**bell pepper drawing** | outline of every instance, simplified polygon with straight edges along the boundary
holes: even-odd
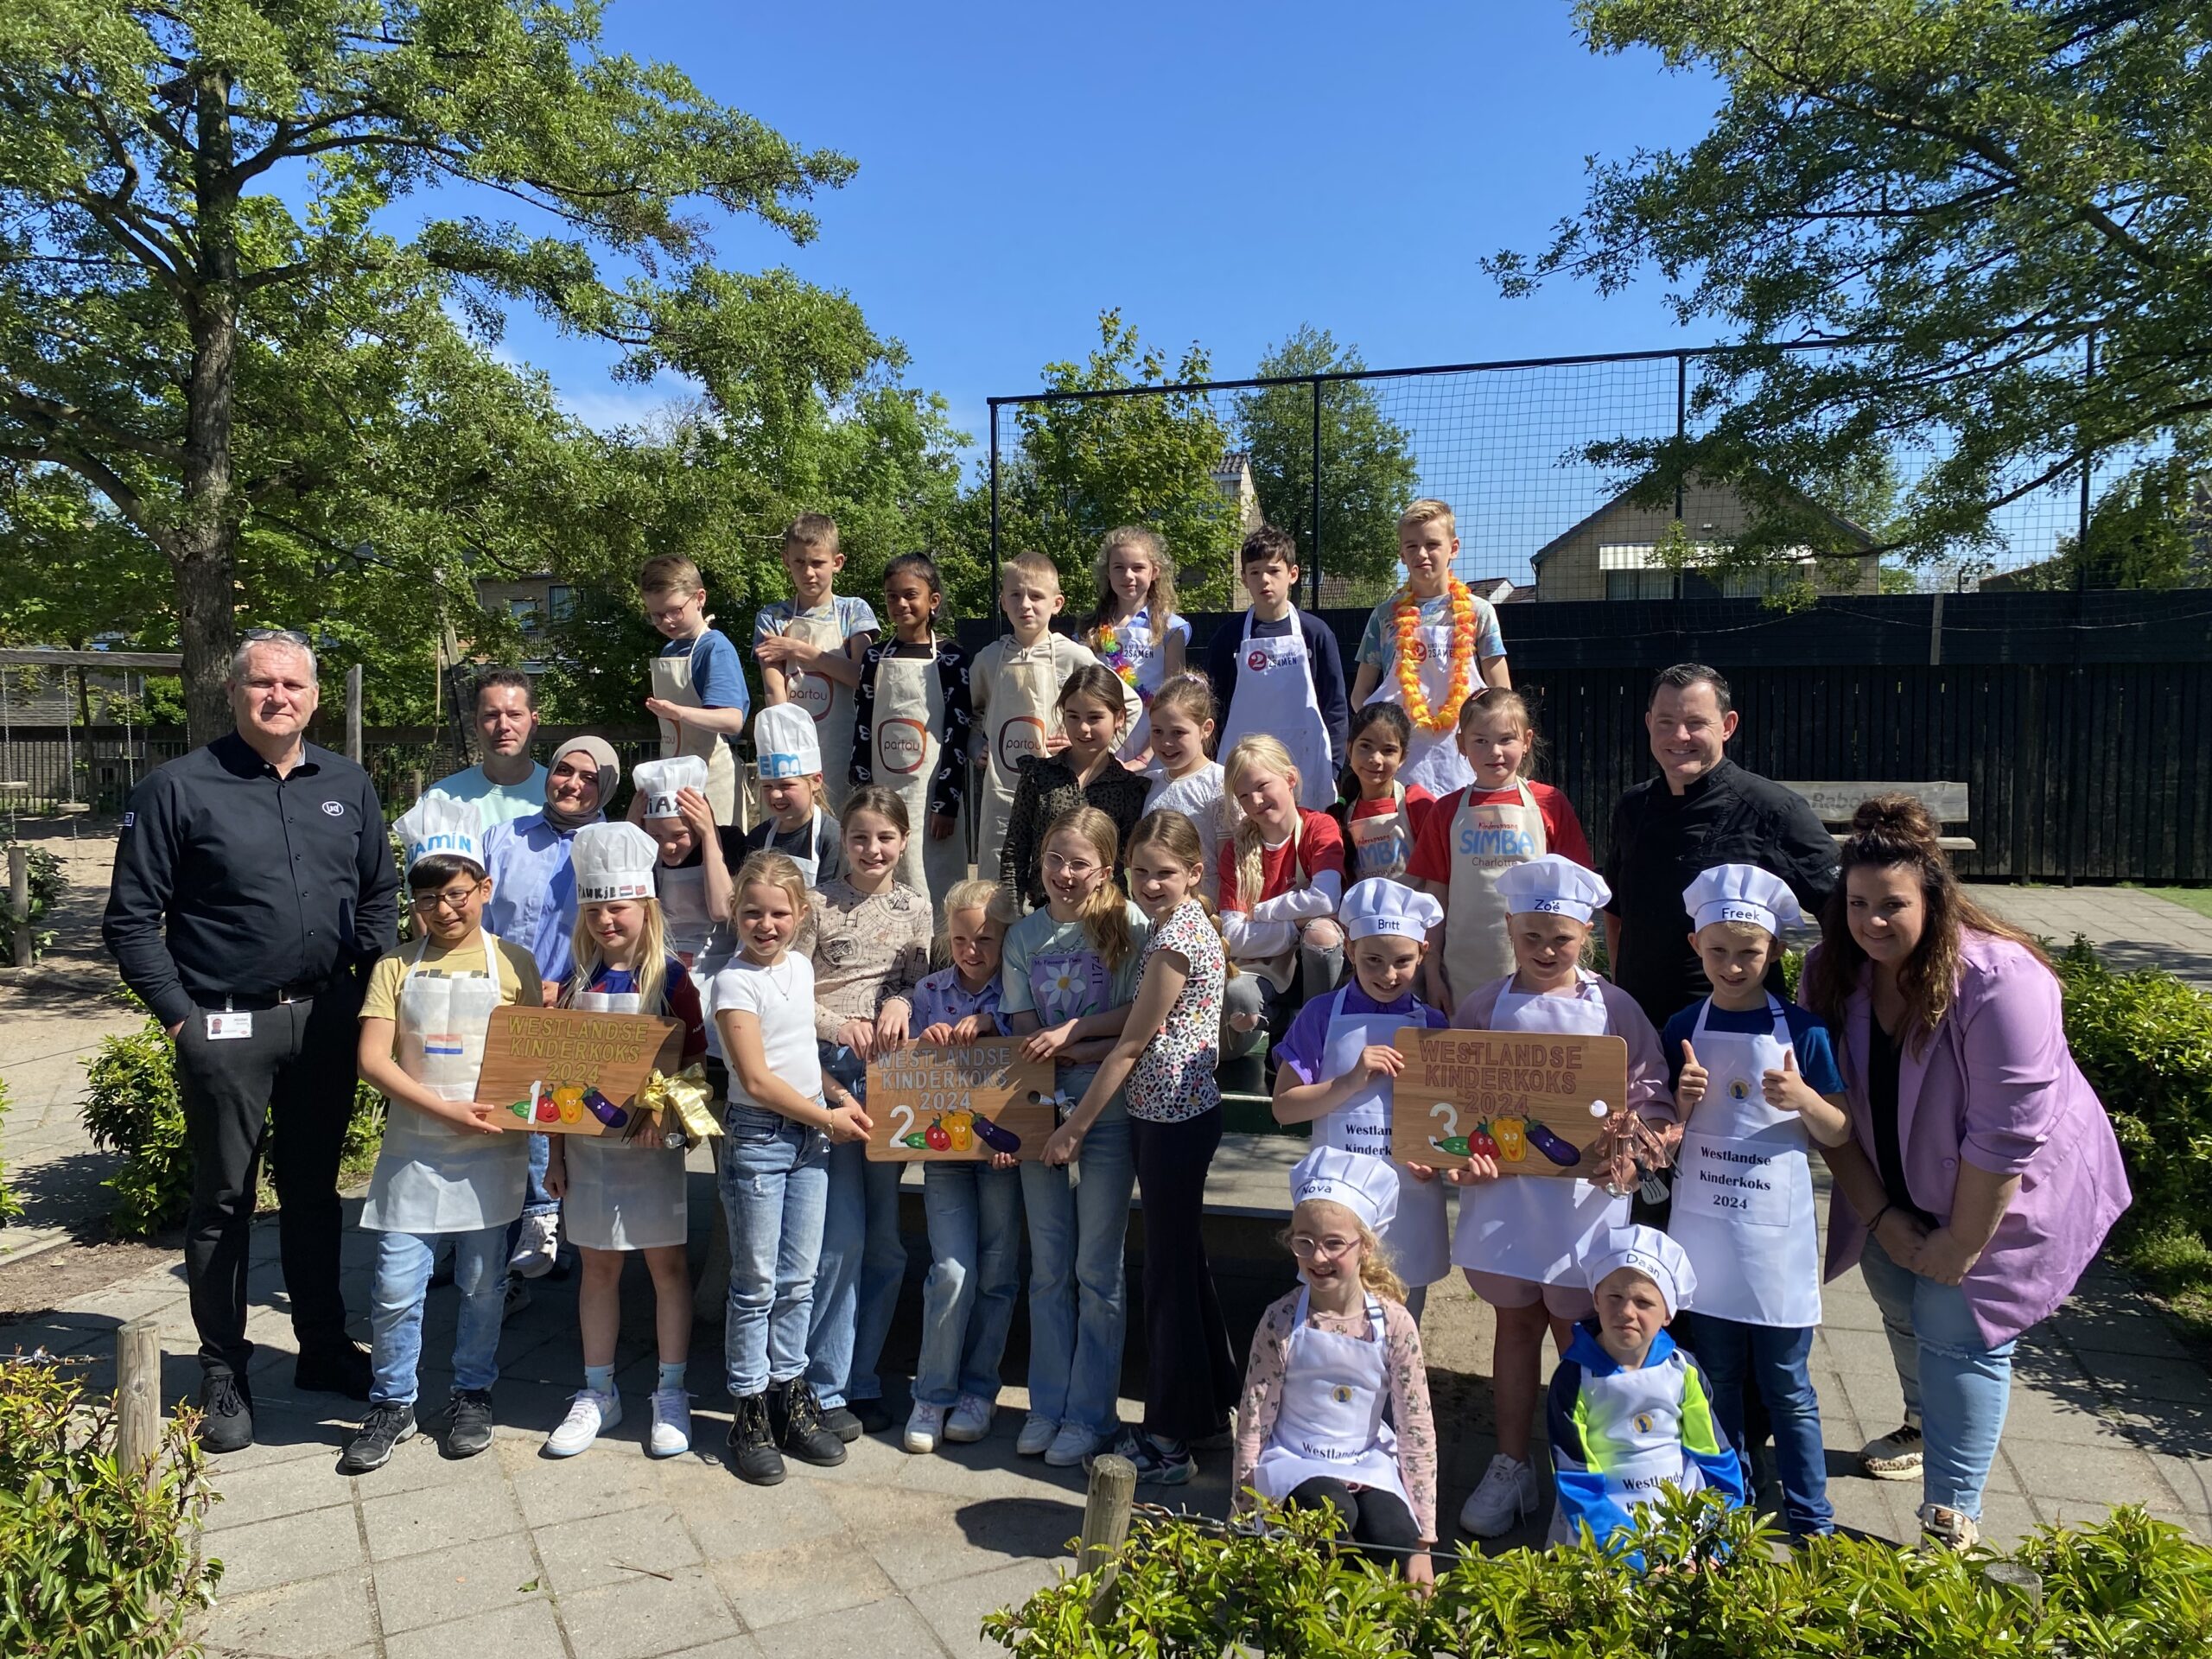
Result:
[[[581,1121],[584,1105],[584,1091],[582,1086],[569,1085],[556,1088],[551,1091],[551,1097],[562,1122],[572,1123]]]
[[[953,1144],[951,1135],[943,1124],[942,1120],[933,1121],[924,1135],[929,1149],[938,1151],[947,1151],[952,1149]]]
[[[1581,1152],[1541,1122],[1530,1122],[1526,1128],[1527,1138],[1549,1161],[1560,1167],[1572,1167],[1580,1161]]]
[[[1527,1145],[1525,1120],[1506,1117],[1491,1120],[1489,1129],[1497,1144],[1498,1155],[1506,1161],[1517,1163],[1526,1159]]]
[[[968,1110],[952,1113],[942,1121],[950,1141],[951,1149],[964,1152],[972,1149],[974,1117]]]
[[[983,1145],[994,1152],[1012,1154],[1018,1153],[1022,1143],[1020,1135],[998,1125],[986,1116],[976,1115],[974,1118],[974,1131]]]

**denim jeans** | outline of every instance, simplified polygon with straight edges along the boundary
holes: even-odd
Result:
[[[2013,1341],[1986,1346],[1972,1320],[1962,1287],[1938,1283],[1897,1266],[1871,1236],[1861,1257],[1862,1274],[1880,1310],[1908,1414],[1916,1414],[1923,1430],[1923,1500],[1979,1519],[1984,1485],[1996,1453],[2009,1402]]]
[[[378,1236],[372,1293],[372,1404],[413,1404],[417,1395],[424,1298],[439,1244],[449,1239],[455,1251],[454,1280],[460,1300],[453,1362],[455,1389],[490,1389],[498,1377],[497,1356],[504,1311],[506,1227],[504,1224],[469,1232],[441,1234],[382,1231]]]
[[[1118,1099],[1093,1123],[1077,1160],[1081,1179],[1071,1185],[1068,1169],[1026,1161],[1020,1168],[1032,1260],[1029,1294],[1031,1352],[1029,1387],[1033,1413],[1107,1435],[1115,1430],[1126,1316],[1123,1255],[1135,1175],[1128,1120]],[[1062,1091],[1078,1098],[1092,1068],[1071,1068],[1061,1078]]]
[[[923,1170],[923,1193],[932,1262],[924,1285],[922,1338],[913,1393],[918,1402],[950,1408],[963,1393],[995,1402],[1001,1385],[1000,1367],[1019,1289],[1022,1181],[1018,1170],[997,1170],[980,1162],[930,1163]]]
[[[523,1215],[529,1216],[558,1212],[559,1204],[546,1189],[545,1179],[550,1165],[550,1135],[535,1133],[531,1136],[529,1161]]]
[[[907,1256],[899,1236],[898,1193],[902,1165],[869,1162],[861,1142],[845,1142],[832,1148],[830,1158],[829,1195],[808,1354],[807,1376],[824,1408],[880,1398],[883,1391],[876,1370],[904,1279]],[[844,1046],[823,1043],[820,1051],[823,1069],[864,1101],[866,1064]]]
[[[1755,1386],[1767,1409],[1776,1446],[1776,1462],[1783,1491],[1785,1523],[1794,1536],[1802,1537],[1833,1531],[1834,1514],[1826,1493],[1825,1458],[1817,1396],[1807,1370],[1814,1330],[1751,1325],[1690,1312],[1677,1319],[1675,1332],[1707,1373],[1721,1434],[1735,1447],[1742,1462],[1746,1491],[1752,1488],[1751,1454],[1745,1427],[1747,1386]]]
[[[734,1400],[760,1394],[772,1382],[788,1382],[804,1372],[828,1192],[829,1142],[823,1133],[765,1109],[733,1101],[728,1107],[718,1182],[728,1224],[731,1260],[725,1333],[725,1382]]]

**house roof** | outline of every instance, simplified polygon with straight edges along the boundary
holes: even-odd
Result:
[[[1530,558],[1531,566],[1540,566],[1551,554],[1626,505],[1635,486],[1630,485],[1543,546]],[[1863,550],[1871,550],[1874,544],[1873,536],[1861,526],[1792,489],[1789,493],[1822,515],[1859,543]],[[1706,485],[1712,488],[1726,488],[1729,486]]]

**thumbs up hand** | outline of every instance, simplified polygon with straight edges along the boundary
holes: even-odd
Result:
[[[1795,1052],[1793,1049],[1785,1051],[1783,1067],[1779,1070],[1769,1069],[1763,1073],[1762,1083],[1764,1096],[1771,1109],[1803,1115],[1808,1105],[1817,1108],[1821,1104],[1821,1097],[1807,1084],[1796,1065]]]
[[[1684,1060],[1676,1084],[1675,1094],[1678,1108],[1685,1114],[1701,1103],[1709,1086],[1709,1074],[1699,1062],[1691,1042],[1686,1039],[1681,1045]]]

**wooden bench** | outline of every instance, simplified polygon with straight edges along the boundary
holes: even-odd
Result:
[[[1783,781],[1781,785],[1805,798],[1828,826],[1847,825],[1864,800],[1881,794],[1901,793],[1918,799],[1939,825],[1964,824],[1969,818],[1969,786],[1962,782],[1889,782]],[[1977,842],[1966,835],[1942,835],[1939,844],[1947,851],[1974,851]],[[1839,842],[1847,837],[1839,831],[1834,836]]]

